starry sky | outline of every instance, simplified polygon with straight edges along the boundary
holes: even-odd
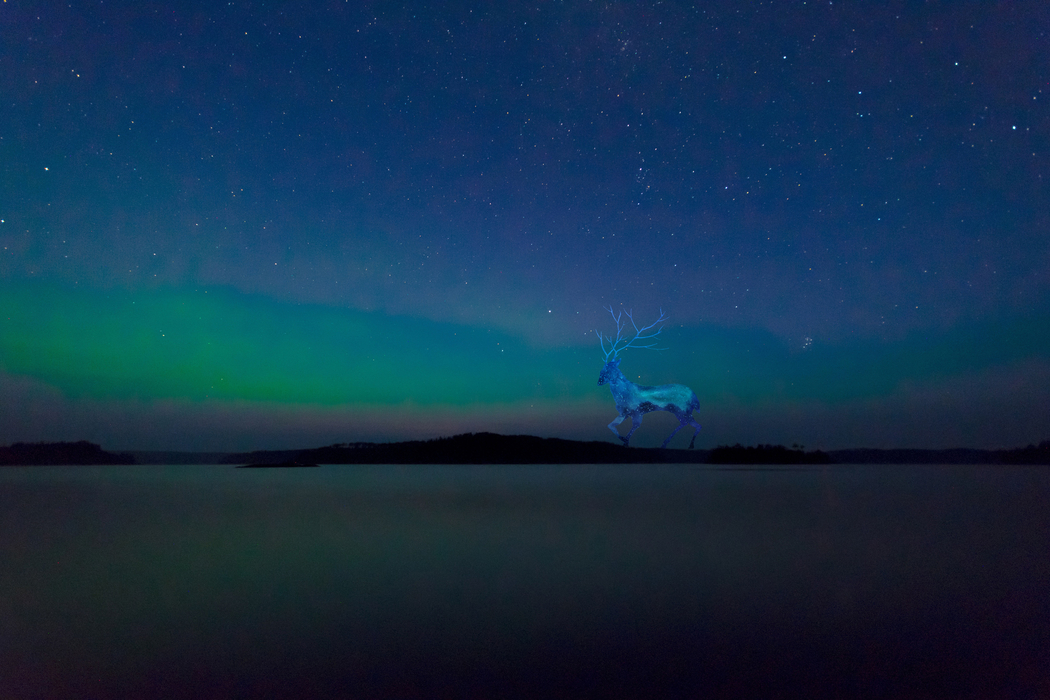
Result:
[[[613,441],[605,426],[616,414],[609,390],[596,384],[603,359],[595,331],[615,331],[607,308],[631,310],[641,324],[667,315],[658,349],[624,351],[622,369],[636,383],[687,383],[700,398],[698,446],[794,442],[809,447],[1013,447],[1050,438],[1050,13],[1045,2],[708,2],[642,1],[502,2],[32,2],[5,0],[0,18],[0,442],[90,439],[110,449],[241,450],[419,438],[483,431]],[[677,423],[663,412],[647,416],[631,444],[655,447]]]

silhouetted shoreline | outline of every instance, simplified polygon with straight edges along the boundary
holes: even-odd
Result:
[[[103,450],[99,445],[85,441],[78,442],[30,443],[15,443],[7,447],[0,447],[0,465],[132,465],[138,463],[130,453],[112,453]]]
[[[611,442],[579,441],[523,435],[507,436],[489,433],[469,433],[435,440],[388,443],[353,443],[296,451],[260,451],[231,455],[223,463],[260,463],[293,460],[326,464],[606,464],[641,463],[819,465],[844,464],[1050,464],[1050,441],[1010,450],[947,449],[941,450],[893,449],[855,449],[831,451],[812,451],[775,445],[741,446],[720,446],[711,450],[697,450],[625,447]]]
[[[933,450],[909,449],[852,449],[829,451],[806,451],[799,447],[788,448],[780,445],[720,446],[711,450],[697,450],[625,447],[611,442],[571,440],[520,435],[508,436],[483,432],[464,434],[431,440],[387,443],[358,442],[295,450],[268,450],[236,453],[210,452],[138,451],[111,453],[90,442],[17,443],[9,447],[0,447],[0,465],[231,464],[236,465],[353,464],[614,464],[637,463],[818,465],[845,464],[984,464],[993,465],[1050,464],[1050,440],[1022,448],[1001,450],[955,449]]]

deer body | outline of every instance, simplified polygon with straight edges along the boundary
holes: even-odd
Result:
[[[688,423],[696,428],[689,446],[691,450],[694,446],[695,438],[701,427],[692,416],[692,412],[699,408],[699,402],[695,394],[689,387],[679,384],[670,384],[655,386],[638,385],[628,380],[618,367],[620,359],[613,359],[606,363],[599,377],[598,384],[609,384],[618,411],[620,415],[609,424],[609,429],[627,446],[632,435],[641,424],[643,415],[650,412],[661,410],[670,412],[678,418],[680,425],[663,441],[662,448],[666,446],[678,431]],[[617,426],[629,416],[632,420],[632,427],[625,437],[620,435]]]
[[[687,424],[696,427],[689,448],[694,448],[695,438],[701,427],[692,416],[692,412],[700,407],[695,393],[688,387],[680,384],[670,384],[655,386],[642,386],[629,381],[619,368],[620,361],[619,352],[629,347],[651,348],[656,343],[636,346],[635,342],[653,339],[660,333],[662,327],[646,335],[645,333],[664,321],[663,312],[655,323],[640,329],[636,326],[630,313],[625,312],[635,329],[635,336],[629,340],[622,338],[625,327],[619,314],[615,314],[609,309],[617,325],[617,334],[615,338],[609,338],[610,348],[605,350],[606,337],[598,333],[607,360],[598,379],[598,385],[609,384],[619,415],[607,427],[627,446],[632,435],[641,424],[643,414],[659,410],[671,412],[679,419],[679,425],[663,442],[662,447],[666,447],[677,432]],[[619,434],[618,425],[627,417],[632,418],[632,427],[625,437]]]

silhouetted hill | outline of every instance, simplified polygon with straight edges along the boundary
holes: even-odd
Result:
[[[1037,446],[1031,444],[1024,448],[996,451],[1004,464],[1043,464],[1050,465],[1050,440],[1044,440]]]
[[[133,457],[128,454],[116,454],[104,451],[99,445],[84,441],[76,442],[36,443],[16,443],[8,447],[0,448],[0,465],[124,465],[135,464]]]
[[[833,462],[827,453],[816,451],[807,453],[800,449],[789,449],[780,445],[759,445],[755,447],[744,447],[738,444],[731,447],[725,446],[719,446],[710,452],[707,462],[713,464],[775,464],[779,465],[794,464],[829,464]]]
[[[506,436],[489,433],[469,433],[431,440],[390,443],[357,443],[297,451],[262,451],[228,456],[225,463],[266,463],[293,460],[324,464],[530,464],[631,463],[703,463],[708,455],[705,450],[685,450],[629,448],[607,442],[592,441],[588,442],[523,435]]]
[[[523,435],[507,436],[489,433],[469,433],[434,440],[387,443],[348,443],[313,449],[251,452],[228,455],[223,461],[228,464],[298,462],[329,464],[602,464],[629,463],[761,464],[1050,464],[1050,441],[1014,450],[981,450],[961,449],[939,450],[882,450],[866,449],[807,452],[778,445],[740,446],[720,446],[712,450],[695,450],[648,448],[626,448],[613,442],[579,441]]]
[[[296,451],[263,451],[227,456],[225,463],[269,463],[296,461],[324,464],[602,464],[625,463],[711,463],[713,454],[719,454],[719,464],[819,464],[830,463],[825,453],[807,453],[778,446],[763,445],[756,448],[720,448],[714,451],[652,448],[627,448],[611,442],[579,441],[523,435],[506,436],[489,433],[468,433],[460,435],[432,440],[391,443],[357,443]]]
[[[1050,441],[1042,441],[1038,446],[1032,445],[1022,448],[999,450],[984,450],[959,448],[939,450],[901,449],[854,449],[830,451],[829,456],[834,463],[845,464],[999,464],[1003,465],[1050,464]]]
[[[677,463],[700,464],[950,464],[1050,465],[1050,441],[1009,450],[948,449],[943,450],[893,449],[857,449],[807,452],[778,445],[720,446],[712,450],[696,450],[624,447],[611,441],[581,441],[520,435],[507,436],[489,433],[467,433],[433,440],[389,443],[346,443],[317,448],[240,453],[149,451],[113,454],[90,442],[20,443],[0,448],[0,465],[200,464],[264,464],[287,463],[335,464],[557,464]]]

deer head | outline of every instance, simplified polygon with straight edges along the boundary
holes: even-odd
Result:
[[[611,380],[614,374],[618,372],[619,356],[622,351],[630,347],[641,348],[654,348],[657,344],[654,339],[661,333],[666,317],[661,309],[659,318],[651,324],[640,328],[636,324],[630,311],[613,312],[612,307],[606,308],[612,316],[616,324],[616,335],[607,337],[600,332],[596,330],[604,354],[605,364],[598,380],[599,385]],[[633,337],[626,337],[630,332],[626,327],[624,316],[629,320],[634,332]]]
[[[680,384],[668,384],[656,386],[642,386],[632,383],[619,369],[620,360],[619,354],[628,347],[653,348],[656,344],[655,338],[661,333],[666,318],[661,308],[659,318],[652,324],[639,328],[628,310],[614,313],[611,307],[607,309],[616,323],[616,335],[607,337],[597,331],[605,358],[605,364],[599,376],[598,385],[609,384],[619,415],[610,422],[608,427],[625,446],[629,446],[630,437],[641,424],[643,415],[653,411],[668,411],[678,419],[679,425],[663,442],[662,447],[666,447],[675,434],[687,424],[695,428],[689,447],[694,447],[695,438],[701,428],[691,414],[700,407],[695,393],[688,387]],[[633,425],[627,435],[620,435],[618,427],[629,416]],[[623,319],[624,315],[629,320],[635,334],[628,338],[630,334]]]

